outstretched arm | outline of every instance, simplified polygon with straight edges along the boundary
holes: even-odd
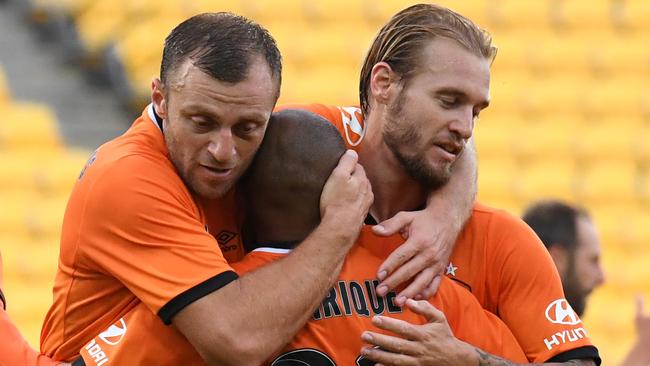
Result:
[[[373,228],[376,234],[389,236],[400,231],[407,241],[393,252],[379,268],[378,277],[382,282],[378,288],[378,293],[383,296],[390,290],[411,279],[414,281],[397,296],[397,303],[402,305],[407,298],[428,298],[434,294],[439,283],[439,275],[447,264],[457,237],[463,226],[471,214],[477,191],[477,167],[474,143],[470,139],[465,150],[455,165],[450,181],[443,187],[429,195],[426,208],[420,211],[401,212],[392,218],[381,223]]]

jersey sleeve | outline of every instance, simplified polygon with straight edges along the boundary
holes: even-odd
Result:
[[[583,323],[565,299],[560,278],[550,255],[533,231],[522,221],[503,212],[497,212],[491,220],[488,231],[488,241],[490,246],[487,251],[489,267],[495,269],[488,281],[488,286],[495,286],[499,289],[488,293],[497,294],[498,299],[490,299],[497,305],[497,315],[504,321],[515,336],[530,361],[537,362],[545,362],[561,355],[578,358],[591,358],[600,363],[597,349],[592,344]]]
[[[527,362],[526,356],[514,336],[508,328],[497,316],[482,308],[479,302],[471,293],[448,278],[443,277],[438,292],[440,310],[444,313],[455,337],[476,347],[488,353],[516,362]]]
[[[0,309],[0,335],[2,340],[0,343],[0,365],[13,365],[36,366],[52,366],[57,365],[60,363],[40,354],[29,345],[22,336],[7,314],[4,309]]]
[[[82,261],[117,279],[168,325],[172,317],[190,303],[226,285],[238,277],[224,258],[215,239],[207,231],[199,210],[179,178],[161,168],[151,167],[157,163],[140,156],[126,156],[120,162],[119,167],[97,178],[86,201],[83,229],[94,234],[94,238],[78,245]]]
[[[335,126],[341,135],[348,149],[358,150],[361,143],[365,135],[366,127],[362,113],[359,107],[353,106],[331,106],[320,104],[306,104],[304,105],[294,104],[279,106],[276,110],[297,109],[306,110],[319,115],[327,120]]]

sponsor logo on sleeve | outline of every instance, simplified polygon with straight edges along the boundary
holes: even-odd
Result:
[[[366,128],[365,122],[363,120],[361,110],[357,107],[338,107],[341,112],[342,120],[346,139],[349,145],[354,146],[359,145],[365,136]]]
[[[557,324],[571,325],[575,325],[581,323],[580,319],[567,301],[566,299],[559,299],[552,302],[547,308],[545,314],[547,319],[551,322]]]
[[[112,325],[105,331],[99,334],[97,338],[91,340],[80,352],[86,364],[90,366],[90,362],[97,366],[109,365],[109,356],[110,352],[108,353],[103,349],[101,343],[98,339],[105,343],[105,345],[115,346],[119,344],[125,335],[127,330],[127,326],[124,318],[122,318]]]
[[[551,323],[563,325],[576,325],[581,323],[581,321],[566,299],[559,299],[550,303],[546,309],[545,313],[546,317]],[[587,331],[582,327],[575,327],[577,328],[559,331],[544,340],[545,345],[549,351],[554,347],[562,345],[562,344],[574,342],[587,337]]]
[[[126,323],[125,323],[124,319],[120,319],[117,325],[115,324],[111,325],[109,329],[99,334],[99,338],[106,343],[113,346],[117,345],[122,339],[126,333],[127,329]]]

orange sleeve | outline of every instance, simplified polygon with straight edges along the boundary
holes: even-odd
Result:
[[[445,315],[449,325],[455,337],[476,347],[488,353],[516,362],[527,362],[526,356],[514,336],[508,328],[497,316],[482,308],[477,299],[468,291],[457,284],[447,277],[443,277],[437,294],[433,302]]]
[[[497,314],[508,326],[513,333],[529,359],[534,362],[561,361],[583,358],[599,359],[597,350],[593,346],[581,321],[565,299],[560,278],[551,257],[537,236],[523,221],[502,212],[496,212],[489,225],[487,254],[488,268],[494,269],[487,281],[489,286],[496,286],[500,290],[492,292],[498,294],[499,299],[491,299],[498,304]]]
[[[319,115],[327,120],[335,126],[339,131],[348,149],[358,150],[361,142],[365,134],[366,129],[365,122],[360,109],[355,106],[329,106],[321,104],[308,104],[304,105],[294,104],[278,106],[275,110],[297,109],[307,110]]]
[[[36,351],[27,343],[4,310],[0,307],[0,333],[2,340],[0,343],[0,366],[12,366],[16,365],[33,366],[42,366],[59,365],[59,362],[53,360],[45,356],[40,354]]]
[[[214,237],[207,232],[204,220],[181,180],[167,171],[156,167],[155,162],[141,156],[124,156],[121,162],[101,177],[97,177],[87,200],[84,218],[80,229],[92,234],[95,238],[78,246],[80,261],[91,268],[96,268],[116,278],[165,322],[169,323],[174,315],[188,304],[234,280],[237,276],[224,258]]]

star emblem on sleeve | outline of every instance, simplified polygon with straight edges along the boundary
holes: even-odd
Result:
[[[451,261],[448,266],[446,268],[446,275],[456,276],[456,271],[458,268],[456,265],[455,267]]]

